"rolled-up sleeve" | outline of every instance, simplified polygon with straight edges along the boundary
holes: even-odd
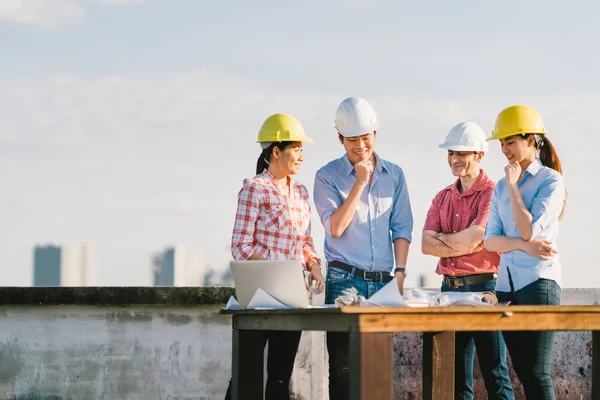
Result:
[[[558,220],[564,205],[565,197],[565,188],[562,176],[556,174],[545,180],[539,189],[532,203],[531,209],[532,221],[531,227],[532,233],[532,238],[538,237],[543,234],[546,229]]]
[[[246,260],[256,252],[253,247],[255,226],[259,211],[259,193],[256,188],[250,180],[246,179],[238,195],[237,211],[236,214],[231,242],[232,255],[235,260]]]
[[[393,207],[390,218],[390,228],[393,241],[398,238],[403,238],[411,242],[412,238],[413,221],[413,217],[410,202],[408,189],[405,177],[403,171],[400,169],[395,191]]]
[[[311,234],[311,223],[310,221],[304,238],[303,249],[303,254],[305,258],[306,263],[311,259],[316,259],[321,264],[321,259],[316,252],[314,246],[313,240]],[[307,267],[307,265],[304,266]]]
[[[497,185],[494,190],[491,201],[488,216],[487,222],[484,235],[484,242],[488,251],[487,246],[487,241],[490,237],[495,236],[503,236],[504,234],[503,224],[499,215],[498,208],[498,189],[499,185]]]
[[[331,236],[331,218],[333,213],[340,207],[343,202],[338,191],[334,186],[329,177],[326,171],[319,170],[315,176],[313,196],[318,215],[325,230],[326,235]]]

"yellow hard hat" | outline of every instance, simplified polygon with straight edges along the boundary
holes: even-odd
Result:
[[[313,142],[313,140],[307,137],[301,124],[297,119],[290,115],[278,113],[271,116],[265,120],[258,134],[258,139],[257,143],[266,142],[300,141],[303,142]]]
[[[491,137],[486,140],[498,140],[517,134],[546,134],[546,132],[540,115],[530,107],[523,105],[515,105],[504,109],[497,116],[494,129]]]

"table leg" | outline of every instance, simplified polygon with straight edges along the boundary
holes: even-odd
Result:
[[[393,362],[394,353],[392,338],[392,333],[371,333],[349,332],[349,341],[350,393],[350,400],[368,399],[371,400],[389,400],[393,399],[394,367]]]
[[[265,338],[263,331],[233,329],[232,335],[233,339],[232,370],[232,400],[251,399],[263,399],[264,352]]]
[[[592,372],[591,370],[592,378],[592,400],[600,400],[600,331],[592,331]]]
[[[423,400],[450,400],[454,399],[455,336],[455,332],[451,331],[433,333],[427,332],[423,334]]]

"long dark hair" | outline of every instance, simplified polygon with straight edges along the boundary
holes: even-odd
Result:
[[[270,157],[274,148],[277,147],[282,151],[289,145],[293,142],[287,141],[282,142],[275,142],[273,143],[262,151],[257,161],[256,171],[256,175],[261,174],[264,170],[268,168],[270,161]]]
[[[553,145],[546,135],[539,135],[527,134],[522,136],[526,139],[530,136],[534,136],[534,143],[537,150],[539,150],[539,157],[543,166],[553,169],[562,175],[563,173],[562,169],[562,165],[559,158]],[[559,218],[562,218],[566,205],[566,197],[569,193],[565,191],[565,200]]]

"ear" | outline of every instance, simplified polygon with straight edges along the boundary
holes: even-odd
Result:
[[[485,153],[483,152],[478,152],[477,155],[477,160],[478,162],[481,161],[484,156]]]
[[[535,147],[535,139],[534,135],[529,135],[527,138],[527,146],[530,147]]]
[[[341,144],[344,144],[343,136],[338,132],[338,138]]]
[[[279,159],[280,157],[280,153],[281,151],[278,146],[274,146],[272,150],[272,155],[274,158],[275,159]]]

